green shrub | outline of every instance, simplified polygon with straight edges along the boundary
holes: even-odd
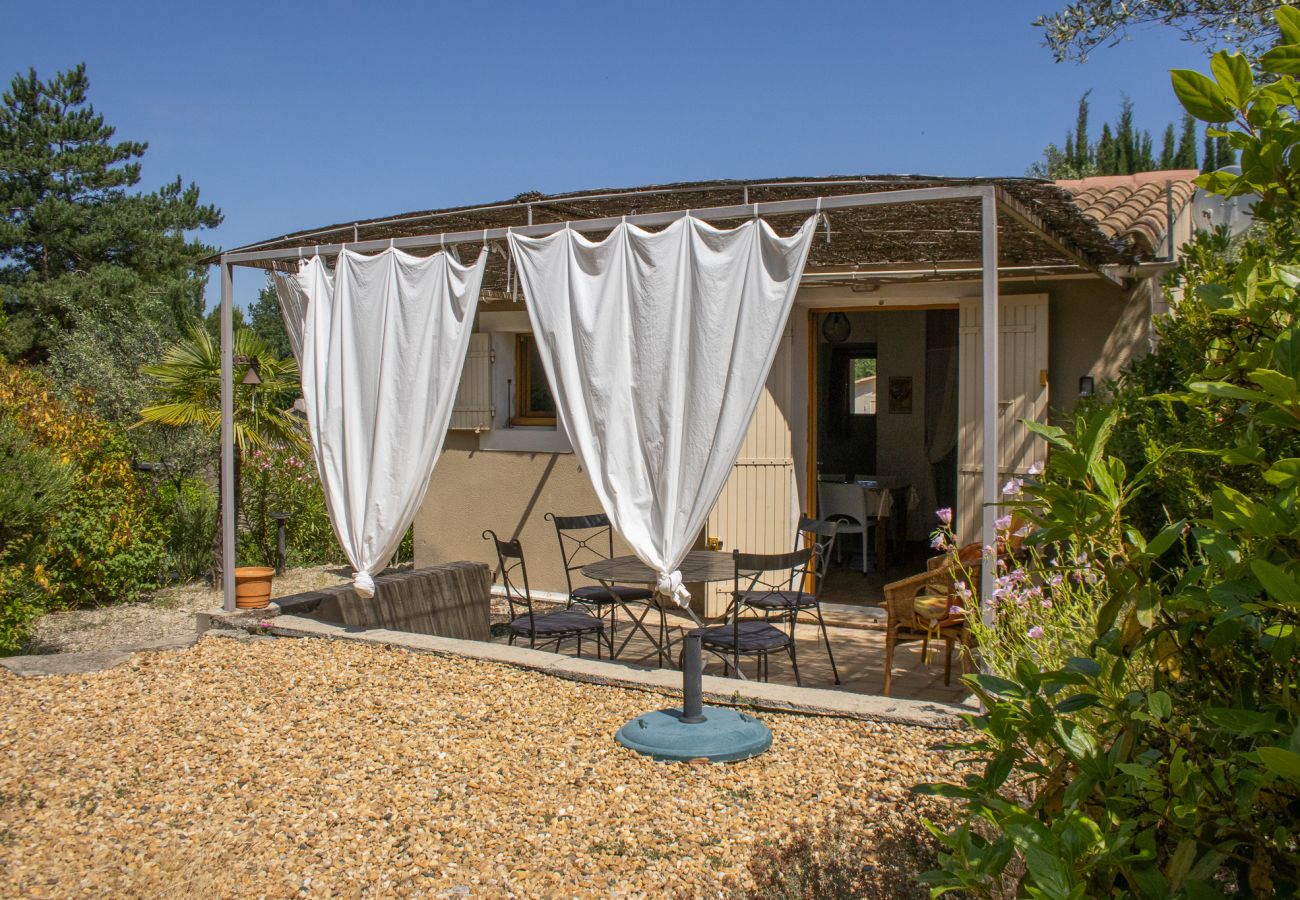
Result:
[[[216,527],[217,506],[215,493],[204,481],[188,478],[161,483],[158,493],[158,506],[165,533],[170,577],[179,581],[188,581],[200,578],[207,572],[212,558],[212,550]]]
[[[963,784],[926,785],[921,790],[963,800],[966,820],[946,834],[940,869],[927,876],[936,889],[1042,897],[1135,896],[1139,897],[1294,896],[1300,893],[1300,427],[1300,171],[1287,162],[1300,135],[1297,117],[1300,13],[1285,7],[1277,13],[1284,43],[1260,59],[1266,75],[1256,80],[1241,55],[1215,54],[1212,78],[1176,71],[1175,90],[1193,116],[1237,126],[1226,134],[1242,156],[1242,176],[1211,172],[1198,182],[1218,194],[1258,194],[1255,212],[1265,236],[1246,242],[1237,258],[1191,271],[1180,313],[1205,340],[1129,370],[1134,382],[1150,381],[1154,365],[1167,365],[1168,389],[1143,408],[1122,382],[1117,402],[1087,410],[1072,430],[1039,428],[1054,446],[1047,472],[1015,505],[1037,527],[1029,540],[1040,547],[1085,546],[1101,579],[1093,638],[1084,653],[1055,668],[1022,651],[1011,664],[967,679],[986,710],[969,718],[978,735],[963,747],[985,761]],[[1151,429],[1137,468],[1107,451],[1109,435],[1141,436],[1153,409],[1163,409],[1192,427]],[[1223,473],[1177,498],[1177,519],[1144,498],[1171,483],[1169,460],[1181,460],[1189,472]]]
[[[71,475],[68,469],[53,453],[32,445],[9,415],[0,414],[0,655],[19,652],[23,645],[29,624],[45,609],[46,591],[40,580],[44,580],[46,536],[70,490]]]
[[[130,445],[121,433],[93,415],[88,395],[83,402],[64,403],[43,375],[22,366],[0,365],[0,411],[10,418],[35,446],[46,449],[70,469],[71,486],[45,538],[44,561],[29,579],[43,591],[50,608],[66,608],[134,600],[157,586],[166,562],[163,535],[151,495],[134,470]]]
[[[253,449],[241,467],[241,492],[239,512],[239,560],[243,565],[275,565],[277,553],[277,524],[271,513],[286,512],[290,514],[286,527],[287,566],[294,567],[344,563],[346,558],[338,544],[328,517],[324,496],[314,464],[308,455],[295,448],[275,445]]]

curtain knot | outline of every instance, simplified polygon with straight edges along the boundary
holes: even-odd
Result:
[[[359,596],[364,599],[368,599],[373,597],[375,593],[375,584],[373,578],[370,573],[363,569],[356,572],[354,578],[354,589]]]
[[[670,572],[661,571],[657,574],[656,589],[657,594],[670,598],[681,607],[689,607],[691,596],[689,592],[682,583],[682,576],[680,570],[674,570]]]

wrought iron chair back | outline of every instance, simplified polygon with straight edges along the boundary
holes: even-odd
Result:
[[[520,542],[516,539],[502,541],[493,530],[488,529],[482,533],[483,539],[494,541],[498,562],[497,574],[506,593],[506,598],[509,605],[509,614],[512,621],[521,615],[528,615],[530,629],[536,628],[525,560]],[[521,609],[523,613],[517,612],[517,607]]]
[[[544,517],[554,523],[561,551],[569,595],[574,592],[573,573],[592,563],[613,558],[613,531],[612,524],[604,513],[576,516],[558,516],[548,512]]]
[[[810,562],[810,574],[817,576],[814,580],[816,593],[820,593],[820,586],[829,566],[829,562],[839,530],[840,522],[836,520],[818,520],[805,515],[800,517],[795,537],[795,550],[805,545],[813,550],[813,556]]]
[[[787,553],[777,554],[751,554],[733,551],[735,589],[732,606],[732,618],[736,618],[736,601],[744,593],[771,591],[776,592],[800,592],[804,589],[811,567],[814,551],[810,546]]]

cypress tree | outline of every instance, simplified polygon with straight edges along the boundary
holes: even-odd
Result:
[[[1110,175],[1117,174],[1118,168],[1118,154],[1115,139],[1112,135],[1109,123],[1104,123],[1101,135],[1096,147],[1096,169],[1098,175]]]
[[[1190,169],[1197,168],[1196,139],[1196,128],[1195,121],[1191,115],[1185,113],[1183,118],[1181,135],[1171,167],[1177,169]]]
[[[1173,123],[1169,123],[1164,133],[1159,163],[1159,168],[1163,170],[1175,168],[1174,162],[1175,158],[1175,129]]]
[[[1093,162],[1088,135],[1088,128],[1089,106],[1088,99],[1090,90],[1082,95],[1079,102],[1076,118],[1074,141],[1075,154],[1073,158],[1073,165],[1080,175],[1086,174],[1090,169]]]
[[[1217,160],[1217,148],[1216,143],[1212,137],[1207,133],[1204,139],[1204,161],[1201,168],[1201,172],[1211,172],[1216,170],[1219,166]]]
[[[1225,136],[1216,138],[1215,144],[1216,164],[1218,168],[1235,165],[1237,162],[1237,155],[1235,150],[1232,146],[1229,138]]]

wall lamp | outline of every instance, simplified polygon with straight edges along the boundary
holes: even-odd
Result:
[[[1079,378],[1079,397],[1089,397],[1093,396],[1095,388],[1094,377],[1086,375]]]

